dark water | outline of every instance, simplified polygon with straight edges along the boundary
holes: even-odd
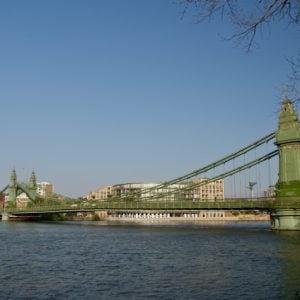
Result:
[[[184,224],[175,226],[115,226],[100,222],[53,224],[9,222],[0,222],[0,254],[1,260],[0,271],[0,299],[296,299],[298,289],[300,295],[300,232],[272,232],[267,223],[252,223],[217,225]]]

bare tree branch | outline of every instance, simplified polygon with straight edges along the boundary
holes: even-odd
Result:
[[[236,29],[235,33],[231,35],[230,40],[236,40],[240,43],[245,45],[247,51],[250,51],[255,40],[257,30],[267,24],[281,20],[285,18],[291,23],[289,24],[300,25],[300,0],[254,0],[241,4],[241,1],[237,0],[179,0],[179,3],[184,4],[184,12],[183,16],[187,14],[191,7],[197,14],[195,18],[197,23],[202,22],[216,15],[220,15],[222,17],[227,16],[229,20]]]
[[[289,84],[287,85],[289,96],[297,102],[299,102],[300,100],[300,54],[298,54],[298,56],[294,58],[288,60],[291,66],[291,73],[289,76]]]
[[[290,25],[300,26],[300,0],[253,0],[249,1],[231,0],[177,0],[179,3],[184,5],[184,17],[191,9],[196,12],[196,22],[199,23],[217,16],[222,18],[226,17],[234,27],[234,31],[227,40],[232,40],[245,47],[247,53],[254,47],[257,32],[265,26],[284,20]],[[298,103],[300,99],[299,95],[300,91],[300,52],[297,57],[292,59],[288,60],[291,67],[291,73],[288,77],[288,84],[285,84],[285,96],[289,95],[289,97]]]

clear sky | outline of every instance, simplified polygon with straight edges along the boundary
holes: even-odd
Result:
[[[170,0],[53,0],[49,1],[31,0],[7,0],[0,3],[0,52],[1,146],[0,185],[4,187],[8,182],[11,170],[15,168],[20,181],[28,180],[33,168],[39,181],[48,181],[54,184],[56,192],[75,197],[82,196],[104,185],[126,182],[155,182],[174,178],[222,157],[275,130],[282,86],[286,81],[290,69],[286,59],[299,53],[299,31],[282,23],[271,27],[257,34],[258,47],[248,54],[231,42],[222,40],[221,36],[230,36],[232,29],[224,20],[218,19],[208,23],[196,24],[191,13],[182,20],[181,13],[183,7]]]

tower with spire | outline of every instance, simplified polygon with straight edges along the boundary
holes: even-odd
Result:
[[[35,172],[33,169],[31,176],[30,175],[29,185],[29,189],[35,192],[37,188],[37,185]]]
[[[300,124],[298,119],[298,115],[291,101],[286,97],[282,104],[282,105],[279,117],[278,128],[276,134],[276,140],[275,144],[278,146],[279,152],[279,176],[277,186],[277,198],[290,197],[300,197]]]
[[[15,169],[13,169],[10,178],[10,180],[8,188],[8,203],[15,203],[17,195],[17,177]]]

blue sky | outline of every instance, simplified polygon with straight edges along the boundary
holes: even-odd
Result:
[[[89,1],[77,0],[27,1],[15,0],[0,2],[0,82],[2,145],[1,150],[0,186],[6,186],[12,167],[16,169],[20,181],[26,181],[34,168],[39,181],[51,181],[55,186],[56,192],[75,197],[84,195],[102,185],[136,181],[159,181],[174,178],[222,157],[275,130],[282,86],[287,80],[289,69],[286,59],[299,53],[299,32],[281,22],[257,34],[258,47],[248,54],[232,42],[223,40],[220,36],[230,36],[233,28],[225,21],[217,18],[208,23],[196,24],[191,12],[182,20],[181,13],[183,8],[172,0]]]

